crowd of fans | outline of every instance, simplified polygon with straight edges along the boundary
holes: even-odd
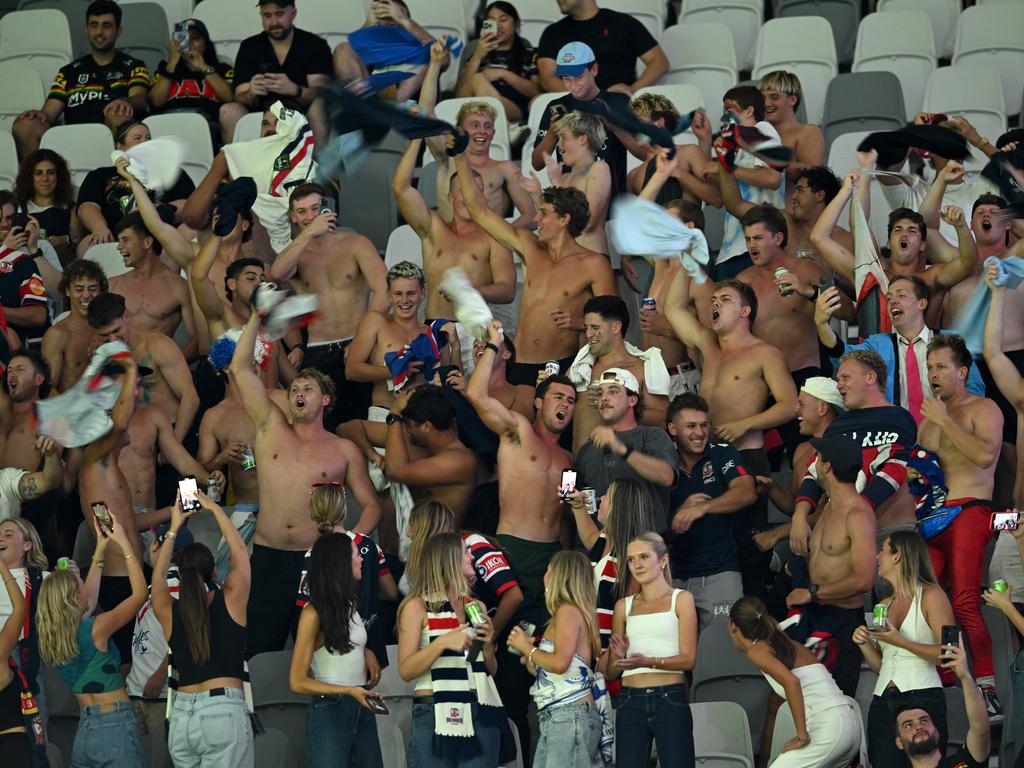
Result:
[[[463,57],[453,95],[469,98],[451,126],[432,119],[455,40],[432,38],[401,0],[373,0],[364,26],[332,52],[289,0],[259,0],[264,32],[244,40],[233,63],[223,61],[201,20],[183,20],[156,72],[117,48],[122,12],[112,0],[95,0],[85,14],[90,53],[57,71],[45,103],[13,123],[21,165],[13,191],[0,191],[0,361],[0,658],[0,749],[6,766],[47,766],[45,665],[54,669],[81,705],[72,766],[142,766],[144,736],[166,732],[175,766],[252,766],[258,759],[247,659],[290,648],[290,689],[310,697],[305,749],[309,766],[384,766],[377,724],[389,704],[376,688],[390,663],[412,693],[408,765],[494,768],[516,758],[538,767],[696,765],[690,686],[700,656],[728,652],[698,637],[730,638],[772,688],[758,750],[767,765],[777,712],[787,703],[795,730],[771,766],[988,766],[992,723],[1024,735],[1024,650],[1002,671],[1009,649],[994,649],[982,605],[993,606],[1024,634],[1024,524],[1024,286],[1021,130],[984,138],[963,117],[918,114],[895,158],[884,136],[863,144],[856,168],[826,168],[822,130],[797,121],[801,81],[785,70],[727,90],[715,108],[682,115],[669,98],[645,91],[669,69],[665,52],[637,19],[586,0],[556,0],[563,15],[534,45],[520,36],[516,4],[500,0],[481,8],[479,39]],[[410,140],[390,183],[402,216],[423,245],[387,264],[367,236],[338,225],[337,189],[375,140],[363,111],[353,132],[354,97]],[[177,110],[204,116],[218,152],[206,177],[152,185],[164,148],[140,118]],[[108,125],[117,151],[74,186],[65,159],[39,141],[58,122]],[[494,99],[535,172],[490,155],[499,116]],[[873,184],[891,206],[885,243],[876,243],[868,226]],[[942,150],[972,145],[998,172],[976,177]],[[115,241],[126,269],[108,277],[89,249]],[[960,685],[968,730],[952,729],[943,686]],[[708,250],[704,210],[725,209],[721,248]],[[854,697],[864,666],[878,674],[864,721]],[[533,136],[523,125],[535,97],[556,91]],[[263,113],[259,140],[233,141],[240,118]],[[425,153],[435,160],[436,190],[427,190],[416,169]],[[1012,723],[995,688],[1004,671],[1013,684]]]

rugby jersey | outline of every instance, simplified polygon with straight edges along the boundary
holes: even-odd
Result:
[[[131,89],[135,87],[149,88],[150,76],[145,63],[118,50],[109,64],[100,66],[90,53],[59,69],[51,85],[47,99],[57,99],[65,105],[64,116],[65,124],[103,123],[103,110],[108,102],[127,98]]]

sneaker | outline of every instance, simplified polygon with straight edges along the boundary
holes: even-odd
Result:
[[[1004,718],[1002,706],[998,698],[995,688],[990,685],[983,685],[979,687],[985,701],[989,717],[990,723],[1002,722]]]

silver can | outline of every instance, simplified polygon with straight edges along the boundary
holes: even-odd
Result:
[[[791,286],[785,288],[779,284],[778,289],[780,296],[787,297],[793,295],[795,291]],[[774,275],[777,282],[781,276],[790,271],[782,267],[781,267],[775,270]]]
[[[588,515],[595,518],[598,510],[596,492],[594,488],[587,487],[579,489],[585,501]]]
[[[246,443],[242,450],[242,457],[241,466],[243,471],[246,471],[254,469],[256,465],[256,461],[252,444]]]
[[[555,361],[547,361],[544,365],[545,375],[548,376],[556,375],[560,373],[560,366],[559,362]]]
[[[217,482],[215,478],[211,476],[208,481],[207,485],[206,494],[212,502],[219,503],[220,501],[220,495]]]

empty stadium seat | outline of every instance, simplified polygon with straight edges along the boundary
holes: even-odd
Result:
[[[237,142],[253,140],[260,138],[260,131],[263,113],[259,112],[252,112],[243,116],[236,125],[233,137],[233,142]]]
[[[87,173],[95,168],[112,164],[110,157],[114,148],[111,130],[102,124],[81,124],[77,125],[54,126],[45,132],[39,146],[57,151],[67,161],[74,185],[79,186]]]
[[[12,125],[17,116],[24,111],[38,109],[45,100],[49,83],[44,83],[37,70],[18,66],[16,61],[9,61],[0,67],[0,81],[5,85],[0,91],[0,132],[9,133]]]
[[[390,234],[398,224],[398,211],[397,202],[390,185],[401,156],[388,152],[378,152],[374,151],[350,174],[341,182],[339,205],[339,224],[353,227],[371,240],[379,251],[384,252]]]
[[[641,21],[655,39],[659,39],[665,26],[666,4],[660,0],[601,0],[600,7],[625,13]]]
[[[698,765],[725,768],[754,768],[753,750],[747,714],[740,705],[732,701],[710,701],[691,704],[695,753]],[[717,622],[726,626],[726,622]]]
[[[680,24],[696,22],[711,22],[722,23],[730,27],[738,60],[738,65],[741,70],[750,70],[754,65],[754,56],[758,34],[763,22],[763,5],[761,0],[682,0],[679,19]]]
[[[884,14],[870,14],[863,19],[859,27],[852,72],[882,71],[890,72],[898,77],[901,85],[907,120],[912,120],[915,115],[921,111],[927,79],[937,66],[936,48],[933,30],[926,12],[915,9],[889,11]]]
[[[820,123],[823,111],[824,99],[828,83],[837,73],[838,67],[834,41],[828,21],[820,17],[794,17],[774,19],[766,22],[759,33],[752,77],[756,80],[768,72],[782,69],[796,74],[801,82],[808,122],[816,124]]]
[[[384,718],[378,718],[377,722],[378,738],[380,744],[383,762],[384,766],[403,766],[407,764],[405,740],[399,727],[396,723]]]
[[[772,736],[769,763],[774,761],[782,752],[782,748],[788,741],[796,736],[796,728],[791,708],[788,701],[784,701],[776,713]]]
[[[15,180],[17,176],[19,165],[17,157],[16,146],[13,138],[8,130],[0,134],[0,188],[7,189],[13,189]]]
[[[154,2],[132,4],[123,8],[122,34],[118,41],[118,48],[128,54],[145,62],[151,74],[155,72],[160,62],[166,59],[169,53],[169,38],[166,32],[168,25],[167,15],[163,7]]]
[[[566,95],[562,93],[541,93],[531,103],[528,118],[529,135],[522,152],[521,167],[523,174],[528,177],[533,168],[531,156],[534,144],[544,112],[549,109],[551,102]],[[542,188],[550,185],[546,170],[542,168],[540,171],[536,171],[541,180]]]
[[[839,62],[845,64],[852,60],[855,40],[860,19],[860,0],[775,0],[777,17],[817,16],[825,18],[831,26]]]
[[[467,20],[462,4],[462,0],[408,0],[410,16],[420,26],[438,39],[446,35],[452,35],[465,42],[468,38],[472,23],[472,19]],[[461,57],[452,56],[450,65],[440,76],[439,88],[443,92],[454,92],[461,64]]]
[[[91,245],[82,257],[95,262],[101,266],[108,279],[127,273],[131,269],[125,266],[123,258],[118,250],[118,246],[116,242]]]
[[[292,654],[290,650],[260,653],[248,661],[254,708],[263,724],[269,729],[278,729],[287,737],[289,754],[295,766],[305,765],[305,743],[307,714],[310,697],[293,693],[290,688],[289,677]],[[257,753],[260,746],[257,741]]]
[[[183,168],[197,186],[210,169],[214,156],[209,124],[204,117],[196,113],[181,112],[148,116],[144,121],[149,128],[153,137],[177,136],[182,139],[185,149]]]
[[[45,85],[49,85],[58,70],[72,60],[72,45],[68,20],[61,11],[50,8],[14,11],[0,18],[0,63],[33,69],[38,72]]]
[[[70,689],[53,667],[43,664],[40,668],[40,680],[44,695],[47,718],[47,740],[57,747],[62,756],[69,763],[79,718],[80,708]]]
[[[1024,89],[1024,3],[1003,3],[969,8],[960,15],[956,30],[952,64],[957,65],[978,65],[991,67],[999,73],[1003,89],[1005,105],[1008,113],[1016,113],[1020,107],[1020,99]]]
[[[263,734],[254,737],[254,768],[301,768],[302,763],[297,762],[294,754],[290,754],[289,740],[286,734],[275,728],[266,728]]]
[[[403,261],[408,261],[422,268],[423,262],[421,243],[420,237],[410,225],[399,225],[389,235],[385,252],[385,265],[388,269]],[[397,669],[393,670],[397,675]]]
[[[938,68],[929,77],[926,87],[923,110],[927,112],[945,113],[950,116],[961,115],[971,122],[981,135],[993,141],[1007,129],[1007,112],[1002,88],[998,74],[993,68],[976,65],[958,65]],[[975,152],[965,165],[968,169],[979,170],[988,159]]]
[[[666,29],[660,41],[670,63],[669,70],[661,80],[661,84],[678,84],[694,86],[701,90],[703,106],[708,110],[720,103],[722,95],[738,81],[737,57],[731,29],[725,24],[714,22],[689,22]]]
[[[495,130],[492,146],[497,150],[500,146],[504,153],[503,159],[510,157],[511,140],[509,133],[509,123],[501,101],[492,97],[475,97],[471,98],[453,98],[440,101],[435,108],[435,114],[440,119],[455,124],[457,114],[462,105],[471,101],[484,102],[494,108],[497,115],[494,126]],[[492,156],[499,154],[492,152]]]
[[[367,10],[363,3],[356,0],[348,0],[341,2],[334,0],[302,0],[297,21],[301,27],[317,34],[326,39],[332,50],[337,45],[347,40],[348,34],[362,26],[366,18]]]
[[[167,19],[168,35],[165,39],[165,43],[169,40],[175,24],[192,17],[195,4],[192,0],[159,0]],[[121,7],[139,3],[153,2],[151,0],[118,0]],[[306,0],[303,4],[303,10],[315,0]]]
[[[425,163],[420,170],[417,182],[417,189],[429,208],[436,209],[438,204],[438,197],[436,185],[436,177],[438,170],[438,166],[433,160],[433,158],[428,156]]]
[[[936,53],[941,58],[948,59],[953,53],[954,36],[957,20],[963,6],[962,0],[878,0],[876,9],[880,12],[911,9],[925,11],[930,19],[936,46]]]
[[[53,9],[63,13],[68,21],[72,48],[72,57],[77,58],[87,54],[90,49],[85,26],[86,18],[86,12],[91,0],[22,0],[18,5],[18,11],[28,10]]]
[[[827,148],[838,135],[854,131],[872,131],[897,130],[905,124],[905,111],[900,82],[893,73],[879,71],[841,74],[829,82],[822,125]]]
[[[224,61],[233,63],[242,40],[246,38],[262,32],[262,23],[258,8],[253,7],[251,0],[217,0],[198,3],[194,17],[204,22],[212,39],[217,46],[218,56]],[[297,19],[299,26],[303,26],[300,15]]]
[[[517,0],[514,4],[519,14],[521,23],[520,28],[520,35],[535,47],[539,45],[541,35],[546,27],[562,18],[556,3],[551,0]]]

